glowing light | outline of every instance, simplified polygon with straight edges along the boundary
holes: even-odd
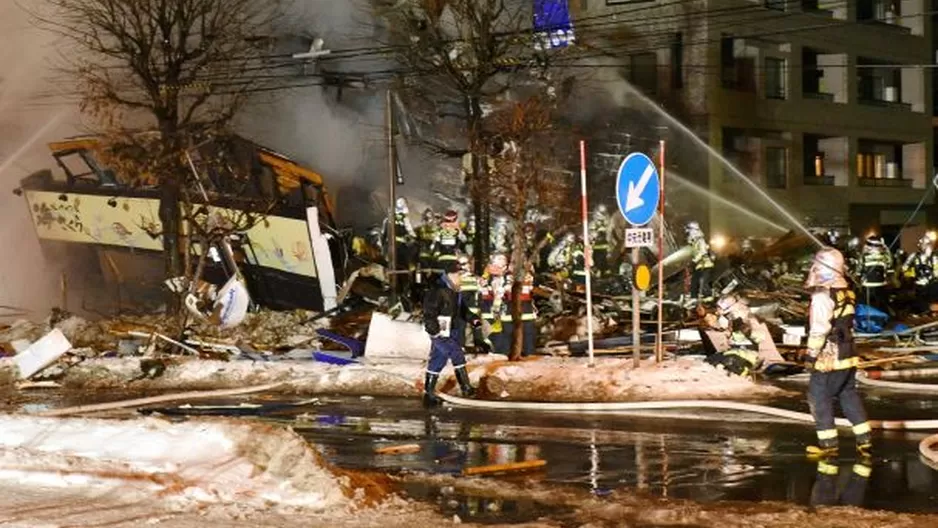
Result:
[[[719,251],[726,247],[728,240],[722,235],[717,234],[712,237],[711,242],[711,247],[715,250]]]
[[[938,238],[938,231],[933,231],[926,232],[926,237],[930,239],[931,241],[935,242]]]

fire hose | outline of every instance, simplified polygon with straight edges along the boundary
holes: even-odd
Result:
[[[649,410],[704,409],[732,410],[766,415],[793,421],[814,424],[814,419],[811,414],[767,406],[740,402],[720,400],[687,400],[632,402],[568,403],[498,401],[468,399],[441,393],[439,397],[453,406],[482,409],[521,411],[533,411],[563,413],[586,413],[629,414]],[[871,428],[886,430],[931,430],[938,429],[938,419],[932,420],[869,420]],[[841,427],[851,427],[851,422],[839,417],[835,423]]]
[[[919,449],[920,457],[924,463],[934,470],[938,471],[938,453],[933,448],[938,442],[938,434],[924,438],[919,444]]]

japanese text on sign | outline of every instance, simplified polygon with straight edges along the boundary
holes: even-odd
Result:
[[[634,228],[625,230],[625,243],[627,248],[653,247],[654,241],[653,229],[649,228]]]

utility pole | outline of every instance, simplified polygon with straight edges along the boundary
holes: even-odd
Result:
[[[395,223],[396,203],[396,160],[394,144],[394,123],[392,101],[392,93],[389,88],[386,93],[386,120],[388,155],[389,201],[389,207],[387,220],[388,232],[388,257],[389,279],[391,291],[390,305],[395,306],[398,294],[397,282],[396,221]]]

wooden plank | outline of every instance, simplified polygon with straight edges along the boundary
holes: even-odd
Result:
[[[409,454],[416,453],[421,451],[421,446],[417,444],[406,444],[404,445],[388,446],[375,449],[375,454],[384,455],[388,455]]]
[[[483,475],[506,472],[517,472],[538,469],[546,466],[546,460],[533,460],[529,461],[492,465],[465,468],[462,474],[466,476]]]

